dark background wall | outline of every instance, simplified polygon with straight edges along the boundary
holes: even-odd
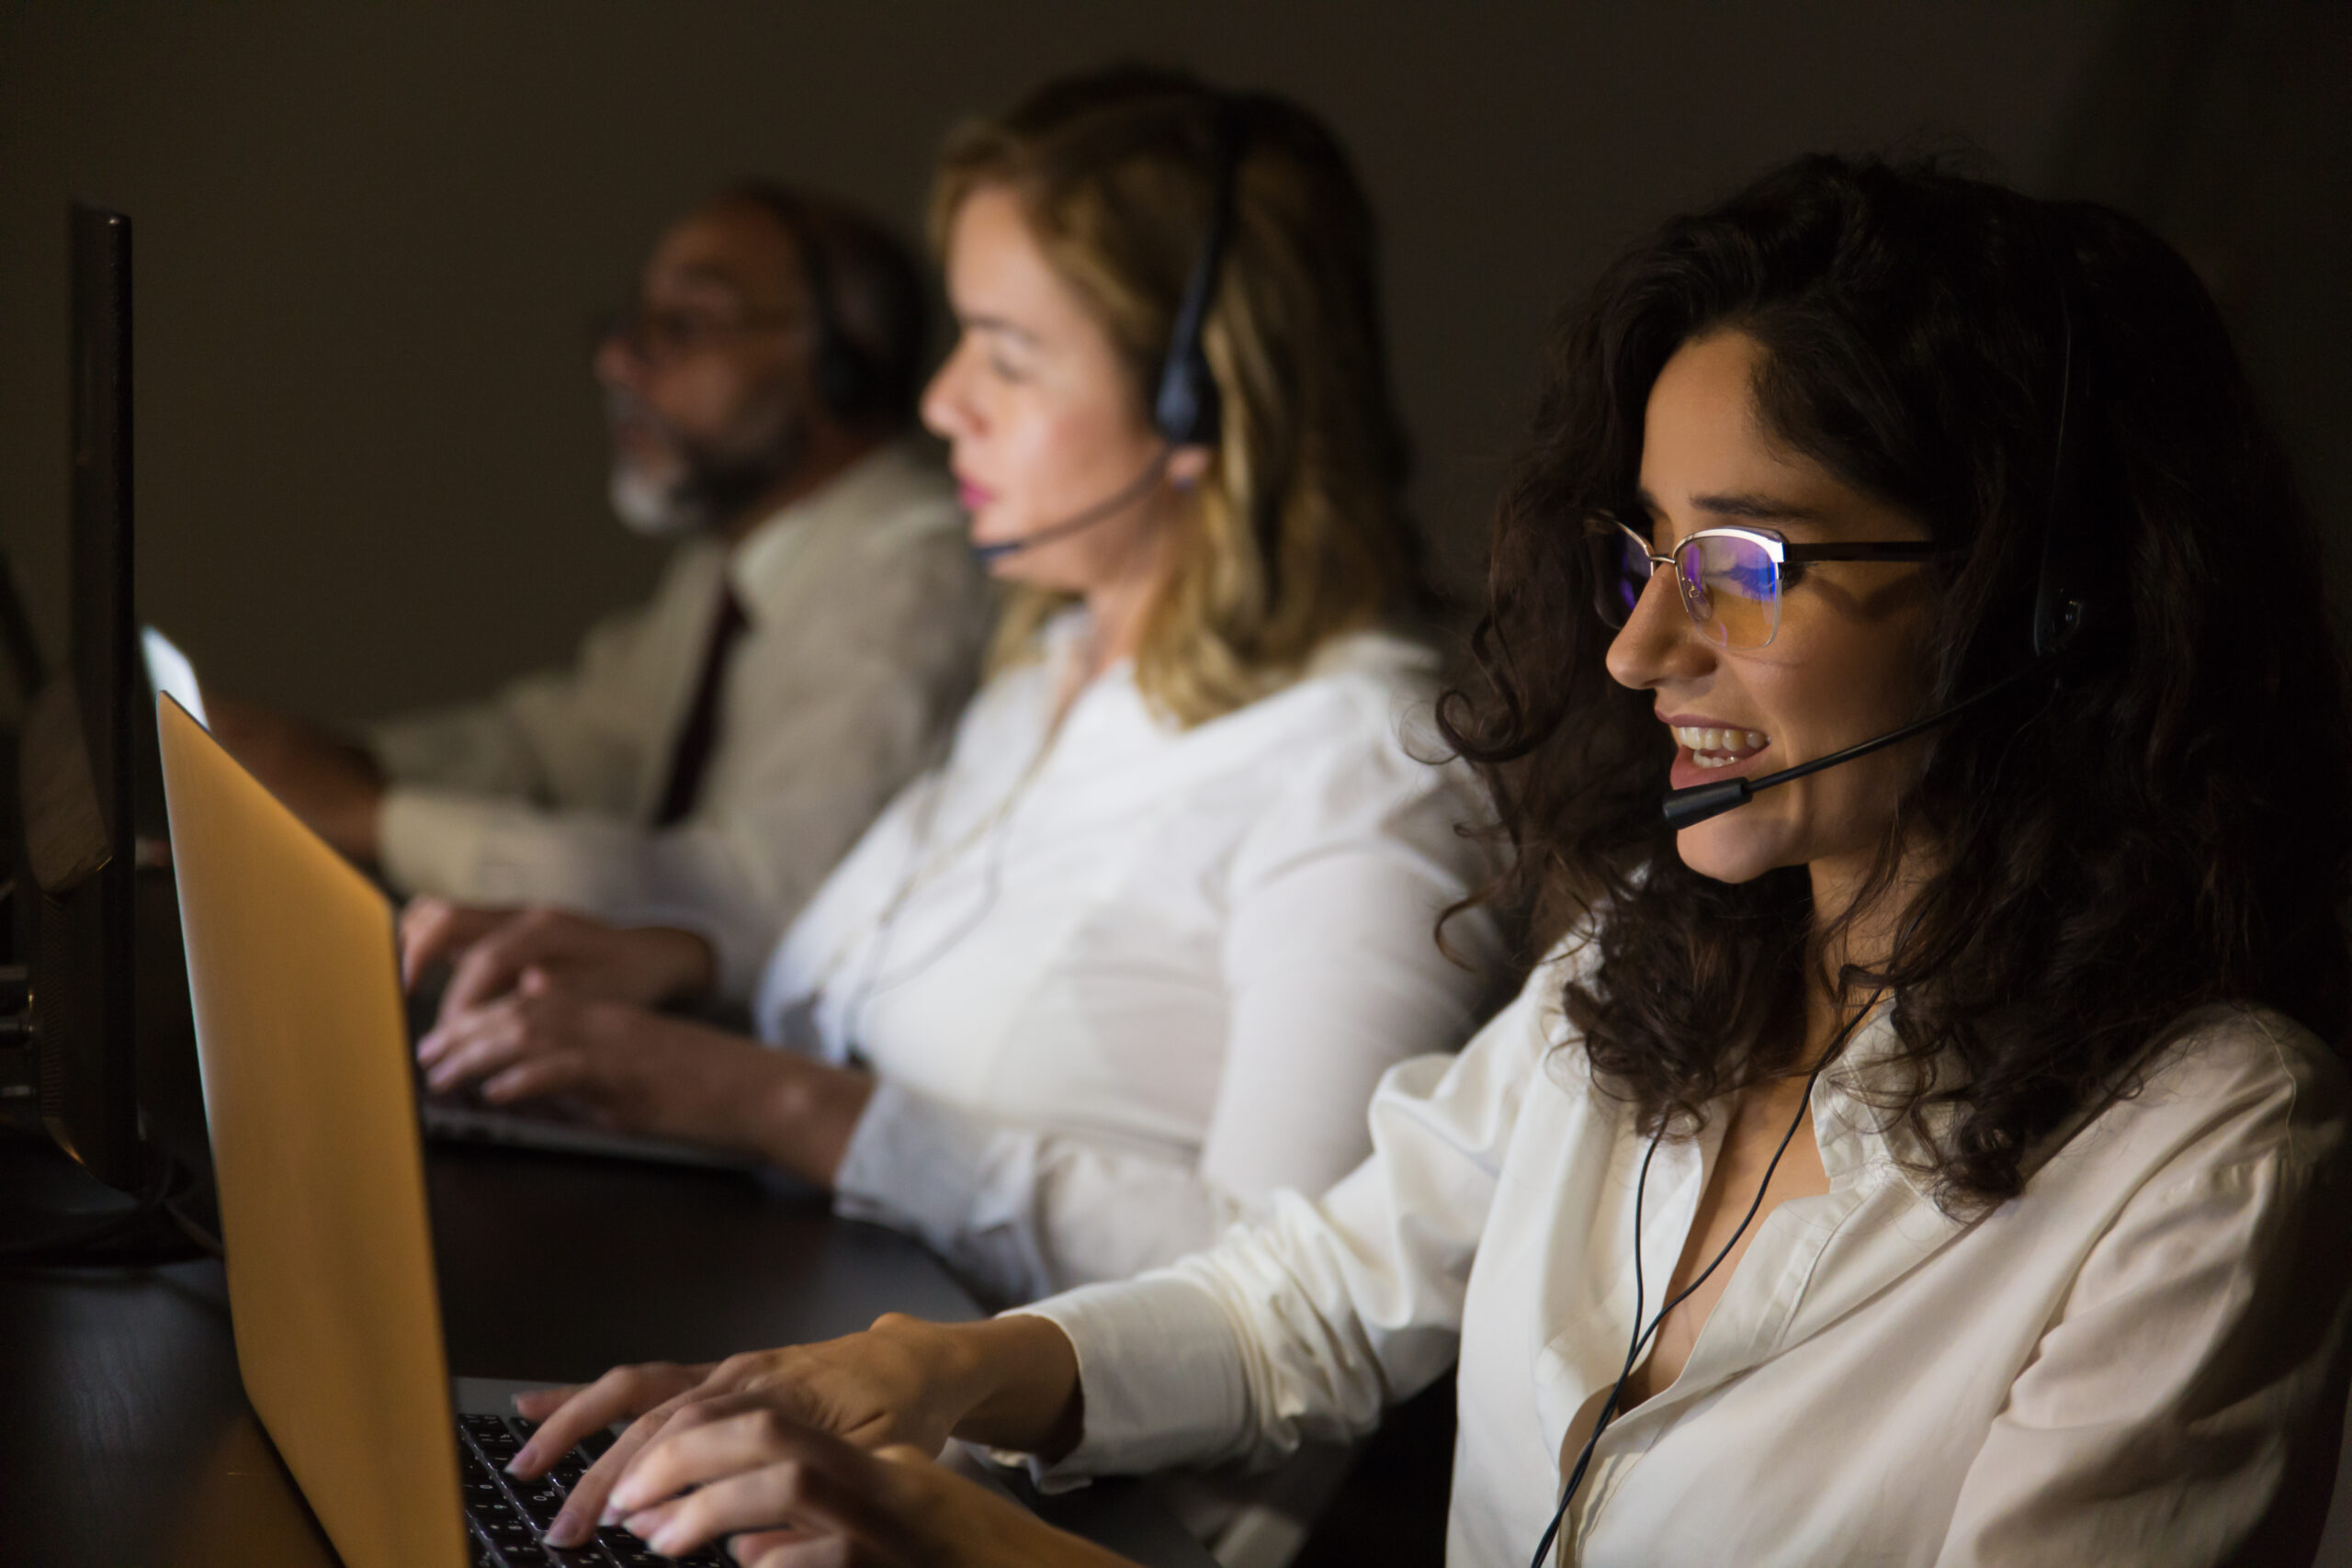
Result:
[[[604,511],[602,433],[585,370],[583,322],[620,296],[657,229],[701,194],[745,171],[797,178],[862,198],[914,229],[939,136],[956,118],[1001,107],[1042,75],[1126,56],[1160,59],[1297,96],[1329,117],[1352,149],[1387,223],[1386,287],[1400,390],[1422,455],[1415,501],[1456,584],[1475,580],[1486,509],[1515,444],[1544,324],[1613,248],[1649,222],[1803,149],[1964,146],[2024,188],[2119,199],[2175,235],[2221,290],[2334,526],[2352,519],[2352,471],[2337,437],[2352,412],[2352,8],[2338,4],[1815,0],[1774,6],[1353,3],[1099,5],[1066,0],[798,6],[714,0],[688,6],[587,0],[474,6],[118,3],[0,5],[0,530],[51,644],[62,643],[65,486],[64,200],[79,194],[130,211],[137,230],[139,550],[141,612],[178,636],[211,681],[324,716],[355,716],[461,694],[563,650],[590,615],[638,596],[658,559]]]

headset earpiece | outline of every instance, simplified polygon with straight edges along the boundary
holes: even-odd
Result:
[[[836,341],[820,344],[813,368],[814,382],[820,400],[838,418],[854,419],[865,412],[873,399],[872,378],[864,356]]]
[[[2086,558],[2088,515],[2081,448],[2089,433],[2087,390],[2092,378],[2088,355],[2079,352],[2075,289],[2053,255],[2061,332],[2058,412],[2045,519],[2033,603],[2030,651],[2037,661],[2053,660],[2075,644],[2091,615],[2091,598],[2082,585],[2089,579],[2090,563]]]
[[[837,418],[854,421],[869,412],[877,394],[876,378],[866,355],[842,330],[836,310],[829,258],[805,220],[796,240],[817,334],[811,374],[820,400]]]
[[[811,379],[820,401],[834,417],[854,422],[870,413],[880,392],[879,378],[866,353],[843,330],[838,314],[829,257],[806,205],[788,190],[762,186],[752,192],[787,231],[797,257],[816,341],[810,359]]]
[[[1159,434],[1170,446],[1216,446],[1222,431],[1221,394],[1205,355],[1203,334],[1228,242],[1244,138],[1238,106],[1229,98],[1220,100],[1216,129],[1216,172],[1208,228],[1179,302],[1153,402],[1153,422]]]

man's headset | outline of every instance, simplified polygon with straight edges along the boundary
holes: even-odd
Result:
[[[758,184],[744,187],[742,194],[763,209],[783,227],[793,244],[807,296],[815,341],[811,360],[812,379],[820,403],[837,419],[854,422],[871,415],[882,392],[882,376],[870,354],[844,329],[839,314],[830,252],[807,200],[780,186]]]
[[[1180,299],[1152,402],[1152,418],[1160,444],[1151,462],[1134,480],[1105,499],[1072,515],[1013,539],[972,547],[974,555],[983,563],[998,560],[1107,521],[1138,502],[1161,480],[1177,449],[1189,446],[1215,446],[1222,433],[1222,396],[1204,352],[1204,333],[1229,241],[1239,167],[1248,146],[1240,104],[1222,95],[1217,100],[1215,151],[1215,184],[1208,226]]]

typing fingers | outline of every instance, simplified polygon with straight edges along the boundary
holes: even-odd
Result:
[[[435,964],[449,960],[465,951],[507,915],[508,911],[469,907],[429,896],[413,898],[402,910],[398,926],[403,988],[413,988],[420,977]]]
[[[611,1489],[640,1449],[658,1434],[668,1418],[684,1403],[707,1369],[663,1364],[617,1369],[589,1387],[586,1394],[559,1414],[568,1418],[560,1430],[551,1417],[515,1462],[518,1470],[526,1455],[540,1465],[548,1464],[587,1434],[628,1415],[638,1416],[611,1449],[573,1485],[561,1510],[548,1529],[546,1538],[551,1545],[567,1548],[588,1540],[600,1522]]]
[[[446,1021],[513,991],[525,970],[548,954],[548,943],[544,920],[535,919],[535,911],[511,919],[472,942],[454,965],[451,979],[443,995],[440,1017]]]
[[[779,1422],[799,1430],[802,1426],[779,1415],[773,1401],[757,1392],[697,1398],[675,1414],[664,1429],[639,1451],[612,1491],[611,1507],[624,1513],[641,1510],[685,1488],[713,1481],[767,1463],[775,1456],[769,1435]]]
[[[612,1499],[626,1527],[664,1555],[675,1556],[729,1532],[799,1525],[846,1536],[859,1548],[852,1561],[913,1561],[903,1527],[903,1468],[865,1455],[840,1438],[802,1426],[765,1406],[707,1420],[683,1432],[662,1434],[659,1454],[644,1454]],[[696,1489],[665,1502],[630,1508],[631,1499],[666,1496],[684,1484]]]
[[[544,1389],[526,1391],[513,1396],[517,1414],[526,1419],[535,1422],[544,1422],[558,1410],[583,1392],[586,1385],[563,1385]]]
[[[727,1550],[743,1568],[852,1568],[852,1544],[844,1538],[831,1533],[817,1534],[787,1528],[779,1529],[740,1532],[729,1539]]]
[[[593,1122],[607,1121],[613,1097],[605,1092],[595,1060],[585,1051],[557,1046],[542,1049],[529,1047],[520,1060],[483,1078],[479,1091],[483,1103],[497,1106],[569,1096],[578,1099]]]
[[[498,1003],[443,1021],[418,1042],[418,1060],[427,1070],[427,1087],[435,1093],[447,1092],[510,1066],[544,1042],[524,1008]]]
[[[614,1368],[589,1384],[564,1389],[541,1390],[515,1396],[518,1414],[541,1423],[509,1467],[516,1474],[534,1479],[588,1435],[618,1420],[640,1416],[697,1384],[707,1369],[670,1363],[649,1363]]]

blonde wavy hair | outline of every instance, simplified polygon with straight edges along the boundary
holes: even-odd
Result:
[[[1408,449],[1393,405],[1378,315],[1374,217],[1345,154],[1327,127],[1299,106],[1272,95],[1223,93],[1185,73],[1129,66],[1051,82],[1001,118],[968,123],[952,133],[941,157],[930,215],[933,246],[943,249],[955,211],[978,187],[1012,191],[1051,266],[1080,297],[1118,350],[1141,410],[1157,384],[1179,302],[1210,223],[1226,124],[1239,136],[1231,227],[1202,344],[1222,399],[1222,430],[1213,464],[1184,513],[1174,565],[1148,610],[1136,669],[1146,699],[1186,727],[1226,714],[1288,683],[1331,637],[1416,614],[1427,604],[1418,542],[1401,506]],[[1025,587],[1010,598],[990,660],[991,670],[1031,655],[1039,626],[1069,596]]]

